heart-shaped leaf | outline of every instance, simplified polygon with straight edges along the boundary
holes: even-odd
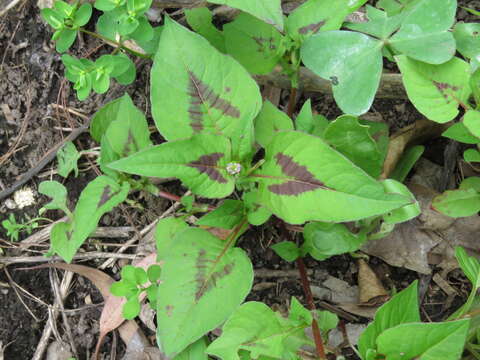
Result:
[[[258,86],[245,69],[229,56],[220,53],[205,39],[167,18],[151,72],[151,93],[152,113],[157,127],[166,140],[184,139],[198,133],[222,134],[231,138],[234,153],[241,153],[242,157],[251,151],[253,144],[253,120],[259,111],[262,103]]]
[[[404,55],[394,57],[401,71],[403,83],[406,89],[409,99],[419,111],[429,119],[439,123],[444,123],[452,120],[459,114],[458,107],[461,103],[466,103],[471,93],[471,90],[469,85],[470,71],[468,63],[456,57],[444,64],[440,65],[432,65],[424,63],[411,59]]]
[[[453,35],[448,31],[455,21],[455,17],[457,6],[457,0],[423,0],[416,3],[405,18],[400,29],[388,42],[394,50],[398,52],[420,61],[432,64],[441,64],[451,59],[455,55],[456,44]]]
[[[345,31],[328,31],[309,37],[303,44],[301,50],[301,57],[305,65],[320,77],[331,81],[334,97],[339,107],[347,114],[358,115],[367,112],[372,103],[379,84],[382,71],[382,42],[360,33]]]
[[[212,198],[221,198],[230,195],[234,187],[234,178],[227,171],[227,166],[230,162],[231,156],[231,148],[229,140],[222,136],[206,134],[198,134],[188,139],[168,142],[138,152],[126,158],[121,159],[108,165],[112,169],[138,175],[156,177],[177,177],[193,192],[201,196]]]
[[[244,251],[238,248],[228,248],[229,242],[220,240],[205,230],[194,228],[190,228],[178,234],[175,238],[174,244],[166,255],[161,277],[162,282],[158,288],[157,313],[157,339],[163,350],[171,358],[189,345],[224,322],[243,301],[251,289],[253,278],[252,264]]]
[[[341,222],[354,220],[382,214],[410,203],[409,198],[398,195],[387,195],[382,185],[319,138],[304,133],[291,131],[278,133],[266,149],[265,162],[261,170],[252,175],[260,182],[259,191],[262,204],[282,219],[290,223],[297,224],[312,220]]]

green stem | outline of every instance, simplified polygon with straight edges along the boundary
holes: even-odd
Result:
[[[97,33],[89,31],[85,29],[80,27],[78,30],[86,34],[91,36],[102,40],[108,43],[114,44],[116,46],[126,51],[135,56],[146,59],[151,59],[151,56],[140,53],[116,41],[107,38]]]

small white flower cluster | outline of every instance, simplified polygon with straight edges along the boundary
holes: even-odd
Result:
[[[16,191],[13,196],[13,202],[12,200],[8,200],[4,203],[8,208],[12,209],[16,208],[21,209],[25,207],[33,205],[35,202],[35,195],[32,189],[28,187],[25,188],[17,191]]]
[[[236,175],[236,174],[240,173],[241,169],[241,165],[240,164],[235,162],[232,162],[227,164],[226,169],[227,172],[232,175]]]

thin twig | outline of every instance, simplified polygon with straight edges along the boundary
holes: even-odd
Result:
[[[41,256],[21,256],[19,257],[0,257],[0,263],[6,265],[22,263],[41,263],[53,261],[64,261],[60,256],[53,256],[49,257]],[[85,253],[76,254],[73,258],[75,260],[88,260],[105,258],[110,259],[134,259],[138,258],[138,255],[132,254],[110,253],[106,252],[89,252]]]
[[[14,282],[6,267],[5,266],[4,271],[10,284],[18,298],[29,314],[33,317],[36,322],[40,322],[40,319],[37,317],[35,315],[26,304],[21,296],[18,291],[18,288],[21,288],[18,284]]]

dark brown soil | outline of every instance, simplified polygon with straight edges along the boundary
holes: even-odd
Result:
[[[107,95],[91,95],[85,102],[78,102],[70,84],[63,78],[63,66],[50,41],[51,31],[40,19],[38,9],[33,2],[25,2],[0,19],[0,105],[6,104],[12,113],[8,119],[0,109],[0,157],[10,151],[18,139],[18,144],[6,162],[0,164],[0,191],[12,185],[19,177],[30,169],[56,144],[69,134],[57,128],[77,128],[82,120],[64,111],[56,105],[67,106],[90,116],[103,104],[126,91],[132,96],[137,106],[149,112],[148,85],[149,64],[140,61],[137,82],[129,87],[113,86]],[[8,269],[12,282],[6,275],[6,270],[0,267],[0,346],[8,344],[4,354],[6,360],[29,359],[35,351],[48,315],[47,307],[14,288],[14,282],[48,305],[54,303],[48,270],[22,271],[11,265]],[[265,225],[247,232],[240,244],[250,255],[255,268],[277,270],[295,269],[294,265],[281,260],[268,246],[283,240],[273,220]],[[299,278],[286,277],[256,280],[256,284],[263,282],[275,283],[252,292],[248,299],[263,301],[270,305],[285,306],[293,295],[305,303]],[[138,200],[147,211],[127,207],[128,218],[120,209],[102,218],[102,224],[108,226],[134,225],[140,229],[160,215],[169,203],[149,196]],[[81,360],[93,352],[98,333],[99,307],[68,315],[74,325],[73,334]],[[418,114],[411,104],[402,100],[376,100],[370,114],[379,117],[390,124],[393,132],[418,118]],[[355,285],[357,269],[350,256],[344,255],[322,262],[306,259],[307,268],[315,270],[311,283],[316,284],[315,274],[323,272]],[[419,277],[415,272],[391,267],[376,258],[369,262],[388,288],[402,289]],[[445,304],[446,296],[441,292],[428,290],[423,303],[424,315],[434,320],[441,320],[463,300],[458,297],[453,304]],[[78,278],[64,307],[71,309],[85,306],[85,298],[89,295],[95,305],[103,302],[97,290],[86,280]],[[83,188],[96,174],[90,169],[64,181],[55,174],[53,178],[64,183],[68,189],[70,201],[74,204]],[[316,94],[300,94],[299,105],[307,97],[311,97],[316,110],[331,119],[342,113],[329,97]],[[99,54],[103,51],[96,40],[84,38],[72,51],[82,54]],[[46,203],[47,198],[39,197],[37,205],[14,211],[18,221],[37,216],[39,208]],[[49,172],[56,168],[52,162],[44,170],[45,174],[33,178],[27,185],[35,189],[41,181],[49,178]],[[86,149],[96,146],[88,135],[84,134],[75,143],[78,148]],[[165,184],[168,191],[181,195],[182,191],[177,183]],[[459,10],[458,19],[466,21],[475,19],[464,10]],[[0,204],[0,223],[12,212]],[[0,247],[9,243],[4,229],[0,227]],[[473,8],[480,9],[480,0],[459,2]],[[48,212],[53,221],[60,218],[62,213]],[[4,248],[8,255],[20,255],[18,251]],[[108,354],[111,343],[108,339],[103,349]],[[64,329],[59,327],[59,333],[67,341]],[[283,93],[282,100],[288,99],[288,93]],[[124,346],[118,345],[119,356]],[[355,359],[354,354],[348,353],[349,359]]]

